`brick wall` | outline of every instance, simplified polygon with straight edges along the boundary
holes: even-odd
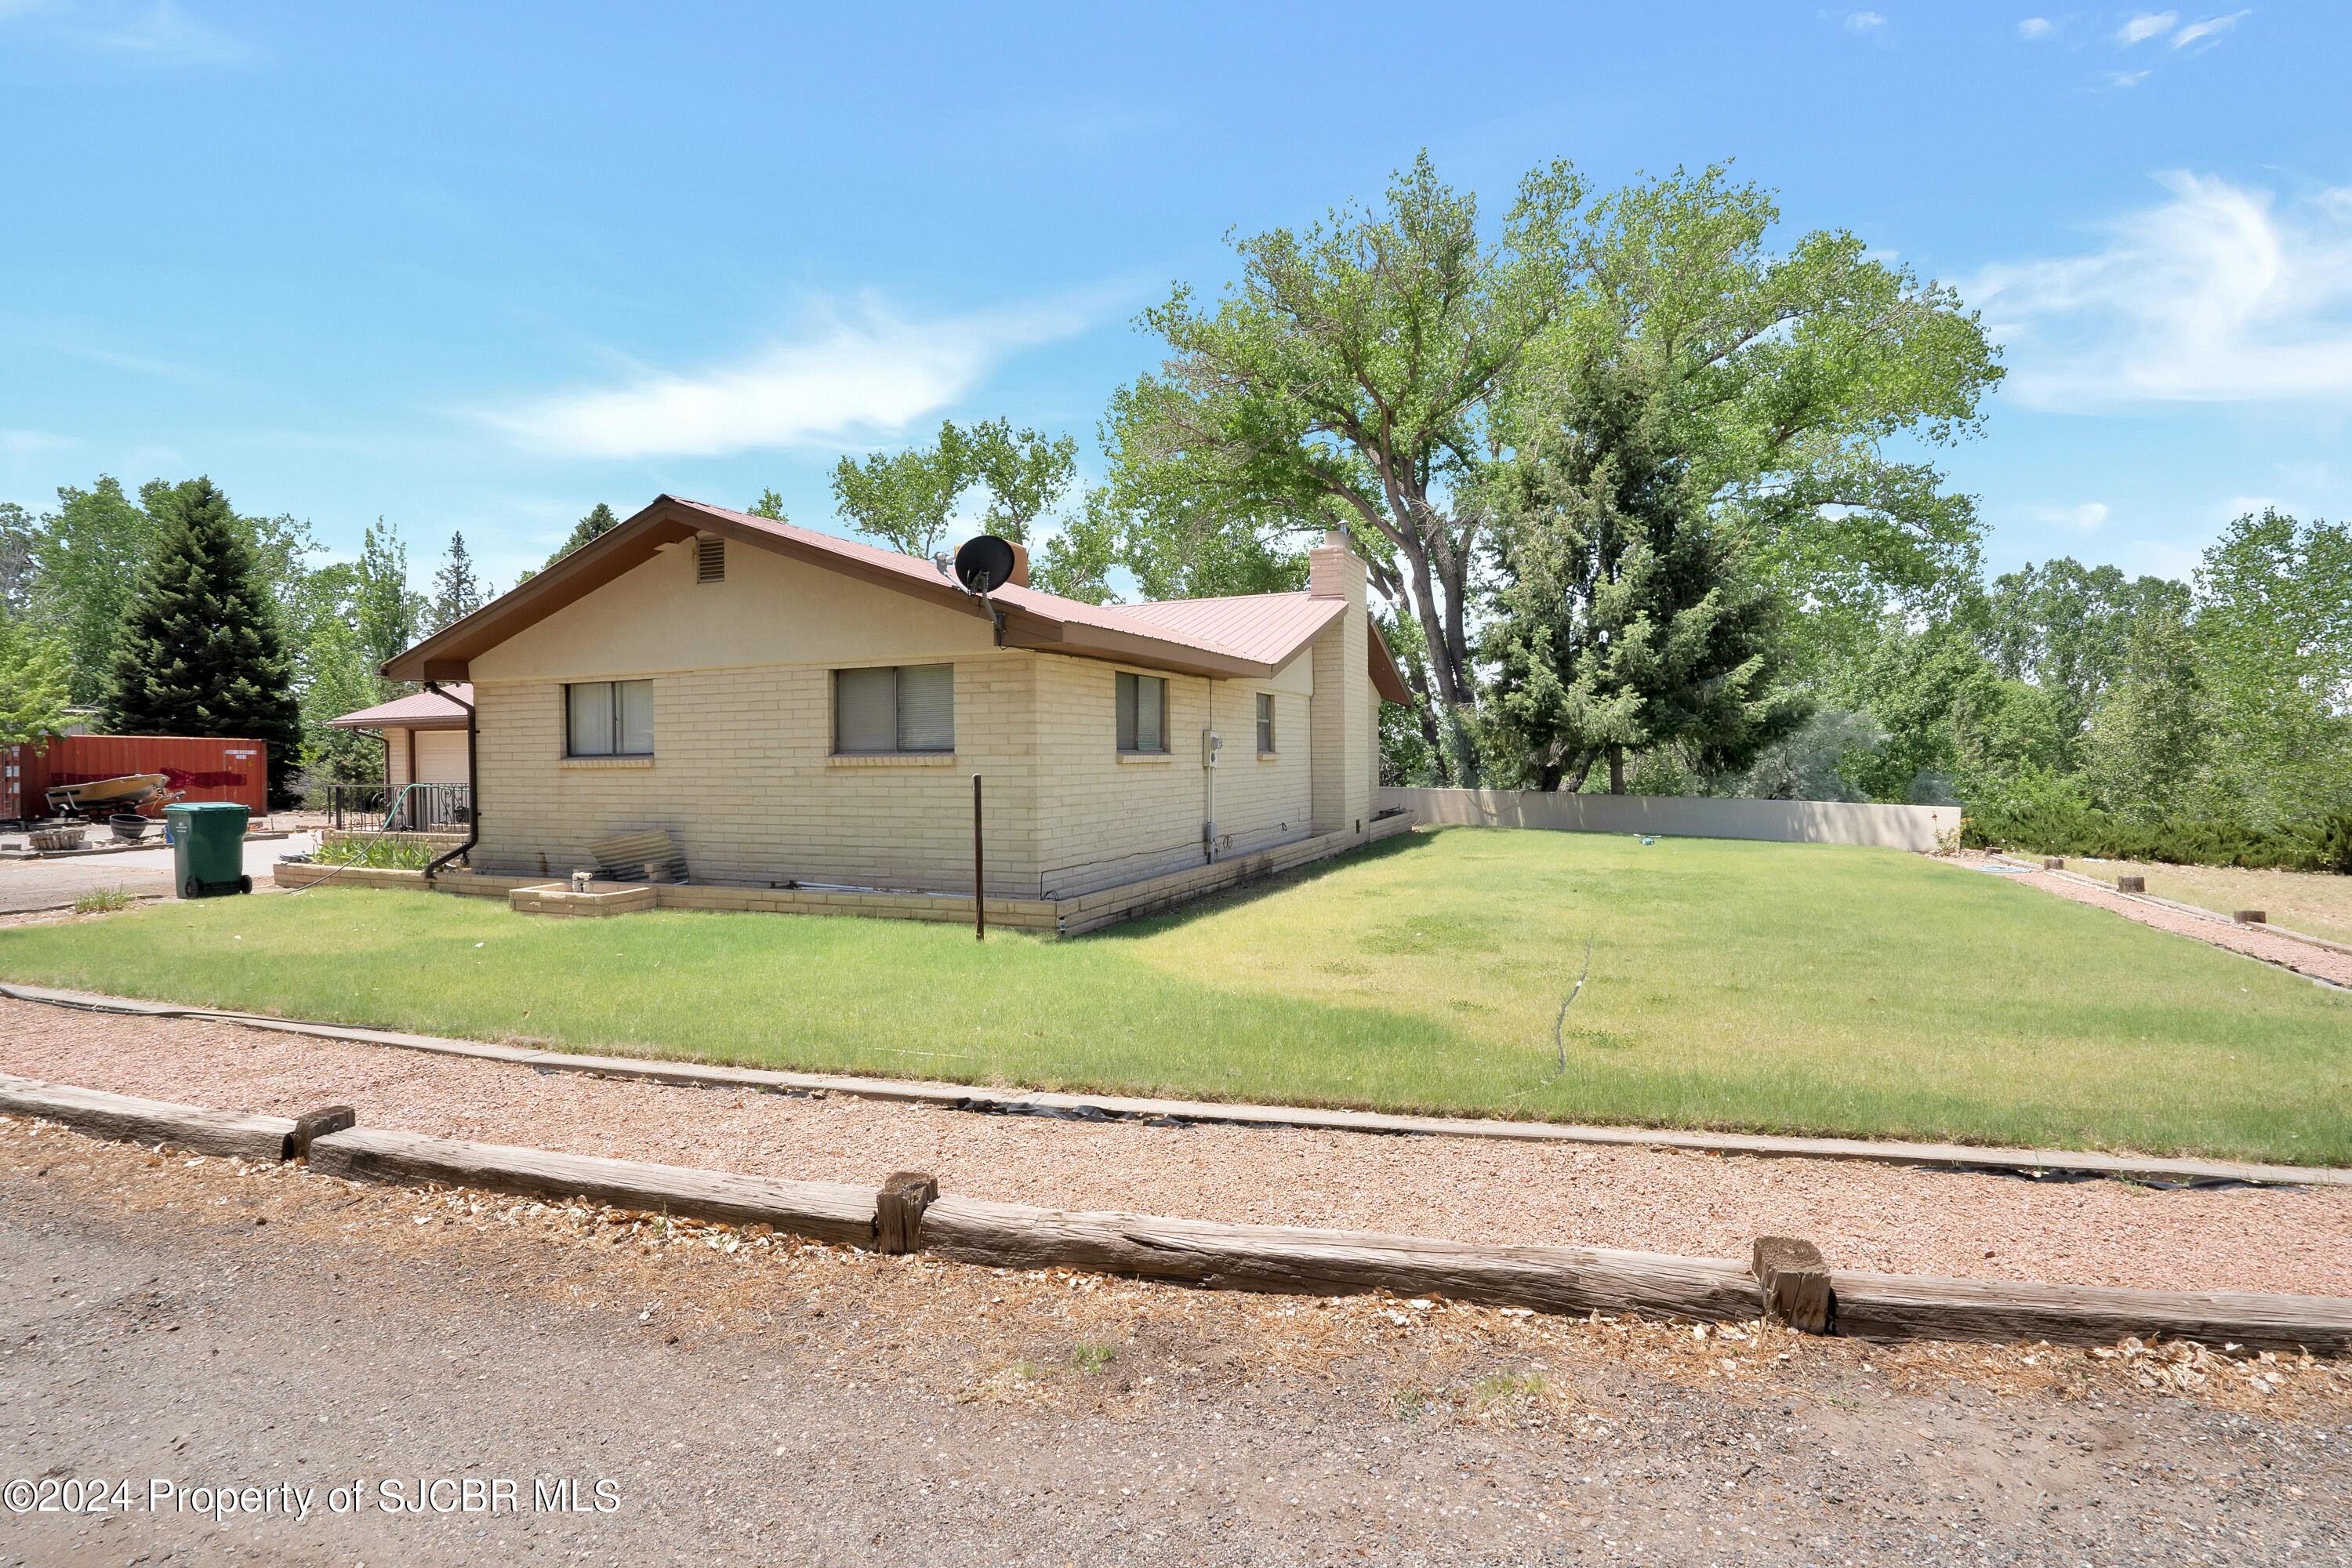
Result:
[[[1241,853],[1307,837],[1315,810],[1313,772],[1327,745],[1348,748],[1363,723],[1330,723],[1318,713],[1364,713],[1369,683],[1361,608],[1328,629],[1315,647],[1265,682],[1169,675],[1168,759],[1122,762],[1116,749],[1114,664],[995,647],[986,620],[737,545],[722,584],[697,584],[691,549],[668,552],[472,661],[478,709],[481,841],[474,864],[491,875],[558,876],[591,864],[587,842],[612,833],[661,826],[683,843],[691,877],[761,886],[788,879],[970,892],[971,773],[984,775],[990,894],[1011,898],[1064,897],[1200,864],[1204,795],[1200,731],[1213,726],[1226,742],[1215,782],[1220,853]],[[934,759],[833,758],[830,672],[853,664],[952,662],[956,671],[956,752]],[[650,759],[565,759],[562,687],[568,679],[653,679],[656,752]],[[1264,689],[1276,698],[1276,751],[1262,759],[1255,749],[1255,694]],[[1371,750],[1356,758],[1369,816]]]

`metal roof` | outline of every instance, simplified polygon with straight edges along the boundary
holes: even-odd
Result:
[[[636,514],[486,605],[386,662],[383,672],[395,679],[464,679],[467,660],[650,559],[662,545],[707,531],[977,615],[978,605],[934,562],[719,506],[664,495]],[[990,596],[1005,619],[1003,644],[1221,678],[1265,678],[1288,662],[1339,610],[1342,601],[1285,594],[1129,605],[1098,605],[1009,584]],[[1371,639],[1371,675],[1383,697],[1408,700],[1393,662],[1375,630]]]
[[[331,726],[355,730],[390,728],[425,729],[464,728],[467,711],[458,703],[471,703],[473,697],[470,683],[447,682],[444,689],[458,700],[430,691],[422,691],[331,719]]]

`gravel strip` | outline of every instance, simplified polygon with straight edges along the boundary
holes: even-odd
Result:
[[[2087,905],[2105,909],[2152,928],[2186,935],[2207,943],[2352,987],[2352,953],[2341,953],[2271,931],[2261,926],[2213,920],[2137,900],[2058,874],[2041,871],[2015,872],[2015,879]]]
[[[1317,1131],[1068,1122],[823,1098],[711,1090],[596,1079],[191,1021],[89,1015],[0,999],[0,1070],[119,1092],[278,1115],[350,1102],[367,1126],[792,1178],[871,1183],[896,1168],[932,1171],[950,1191],[994,1200],[1247,1222],[1401,1232],[1473,1241],[1580,1243],[1694,1256],[1742,1257],[1759,1233],[1811,1237],[1838,1268],[2157,1289],[2220,1289],[2352,1297],[2352,1193],[2336,1190],[2151,1191],[2105,1180],[2067,1184],[1829,1161],[1752,1158]]]

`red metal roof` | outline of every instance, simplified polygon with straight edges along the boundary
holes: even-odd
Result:
[[[471,703],[474,696],[469,683],[446,682],[443,689],[459,700],[430,691],[422,691],[337,717],[328,721],[333,727],[354,729],[405,728],[412,729],[464,728],[467,713],[458,702]]]
[[[993,600],[1060,623],[1097,627],[1274,667],[1286,662],[1344,608],[1342,599],[1318,599],[1304,592],[1098,605],[1024,586],[1006,585],[990,595]],[[931,586],[954,584],[934,563],[889,550],[699,502],[680,501],[686,507],[793,540],[796,543],[853,559]]]
[[[1286,662],[1346,607],[1343,599],[1314,597],[1304,591],[1202,599],[1159,601],[1112,606],[1119,620],[1173,638],[1217,646],[1255,660],[1276,665]]]

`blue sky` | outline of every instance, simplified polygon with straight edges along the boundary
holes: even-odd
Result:
[[[662,490],[740,505],[772,486],[796,521],[833,527],[826,477],[835,458],[995,414],[1092,438],[1107,395],[1157,359],[1131,317],[1181,279],[1213,293],[1231,273],[1223,232],[1308,221],[1339,201],[1373,198],[1419,148],[1497,212],[1525,169],[1566,155],[1600,184],[1721,158],[1780,194],[1788,230],[1843,226],[1981,307],[2011,369],[1981,436],[1942,457],[1955,484],[1979,497],[1997,569],[2057,553],[2179,574],[2231,512],[2266,500],[2316,516],[2352,512],[2352,117],[2339,76],[2352,51],[2352,6],[2059,9],[1879,0],[1871,9],[1763,5],[956,8],[236,5],[203,0],[0,0],[0,498],[47,507],[58,485],[209,472],[244,511],[304,515],[339,552],[381,514],[410,539],[420,581],[455,528],[503,584],[601,499],[625,514]]]

